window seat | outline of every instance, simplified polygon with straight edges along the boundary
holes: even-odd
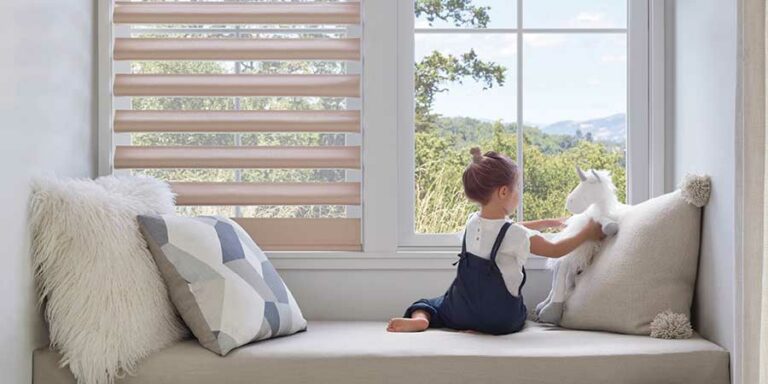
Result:
[[[482,382],[537,383],[729,383],[729,356],[727,351],[697,335],[687,340],[662,340],[645,337],[552,328],[529,322],[525,329],[519,333],[505,336],[492,336],[431,329],[422,333],[386,333],[384,322],[330,322],[311,321],[307,332],[254,344],[232,351],[225,359],[208,351],[192,340],[185,341],[158,352],[145,360],[134,375],[117,383],[184,383],[188,384],[217,383],[394,383],[416,378],[424,382],[457,383]],[[34,352],[33,384],[76,384],[68,369],[58,367],[59,354],[46,348]]]

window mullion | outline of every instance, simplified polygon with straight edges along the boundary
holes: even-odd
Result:
[[[523,133],[523,32],[519,31],[516,36],[517,48],[516,74],[517,78],[517,109],[516,113],[517,121],[517,162],[520,169],[520,175],[521,179],[519,185],[520,189],[519,200],[517,211],[517,217],[518,221],[524,221],[524,210],[522,194],[524,187],[524,172],[523,143],[524,136]],[[517,26],[520,31],[523,27],[523,0],[517,0]]]
[[[242,137],[240,132],[236,132],[234,135],[234,145],[238,147],[242,145]],[[242,177],[243,169],[234,169],[235,182],[242,182]],[[234,108],[237,112],[241,110],[241,97],[238,96],[234,98]],[[235,74],[239,75],[241,72],[241,61],[235,61],[234,66]],[[243,208],[243,207],[238,205],[234,207],[235,211],[234,213],[235,217],[241,217]],[[235,39],[241,39],[240,25],[236,25],[235,28]]]

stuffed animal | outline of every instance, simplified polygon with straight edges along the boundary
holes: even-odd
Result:
[[[574,214],[566,222],[566,228],[561,232],[548,236],[553,240],[571,236],[579,231],[592,219],[601,224],[604,233],[609,236],[618,232],[618,219],[621,212],[626,206],[618,201],[616,190],[609,172],[604,170],[591,170],[587,174],[577,166],[576,170],[581,182],[569,195],[566,202],[566,209]],[[599,243],[591,241],[583,244],[566,256],[556,259],[549,259],[547,265],[553,272],[552,288],[546,299],[537,305],[535,313],[537,320],[558,325],[562,316],[564,302],[575,286],[575,278],[591,261],[592,257],[599,248]]]

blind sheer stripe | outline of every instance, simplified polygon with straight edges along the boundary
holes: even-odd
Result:
[[[360,111],[210,111],[157,111],[135,110],[116,110],[114,116],[114,131],[122,133],[137,132],[342,132],[355,133],[360,132]]]
[[[121,60],[350,60],[360,60],[360,40],[355,38],[343,39],[228,39],[154,38],[117,38],[114,45],[114,60]]]
[[[234,220],[244,228],[261,248],[267,251],[318,251],[322,250],[345,251],[361,251],[360,219],[352,218],[317,219],[269,218],[235,218]]]
[[[115,96],[295,96],[318,97],[359,97],[360,91],[360,85],[359,76],[353,75],[160,75],[138,74],[117,74],[115,78],[113,91]]]
[[[124,168],[146,169],[165,168],[301,168],[356,169],[360,168],[360,148],[355,146],[309,146],[272,147],[250,146],[235,147],[213,146],[117,146],[115,150],[114,166],[119,169]]]
[[[113,22],[117,24],[127,23],[132,24],[296,24],[351,25],[360,23],[360,4],[356,2],[332,3],[247,3],[225,2],[207,3],[197,2],[191,3],[153,2],[149,3],[125,2],[115,2]]]
[[[314,183],[257,183],[235,182],[171,182],[172,191],[177,194],[176,203],[178,205],[279,205],[360,205],[360,184],[356,182]]]

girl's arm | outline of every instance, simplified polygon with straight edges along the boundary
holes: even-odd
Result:
[[[564,225],[565,218],[558,219],[548,219],[528,221],[520,222],[519,224],[524,226],[530,229],[539,231],[544,230],[550,228],[555,228],[560,227]]]
[[[553,242],[550,241],[541,236],[532,236],[530,239],[530,252],[536,255],[553,258],[558,258],[567,255],[587,240],[600,240],[605,237],[600,224],[590,219],[590,222],[578,233],[570,237]]]

